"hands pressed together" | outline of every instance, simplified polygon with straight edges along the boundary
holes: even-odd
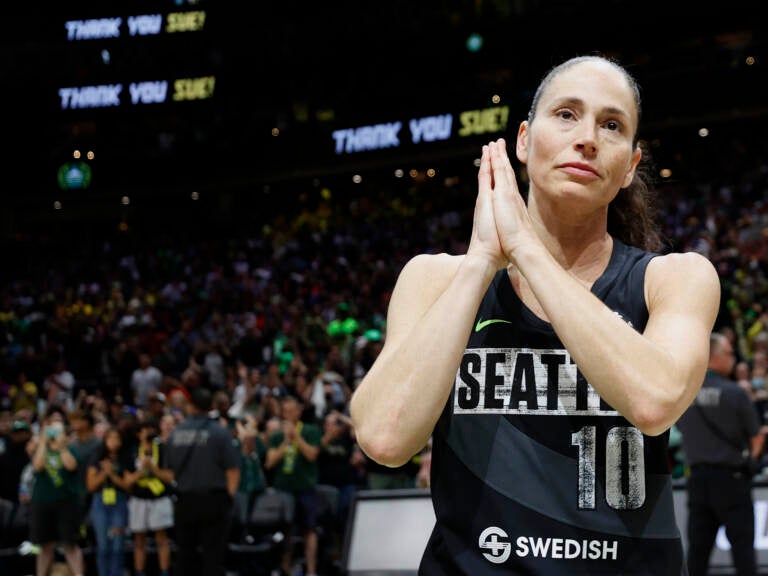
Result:
[[[497,269],[505,268],[509,263],[513,263],[518,248],[536,238],[525,203],[519,192],[515,174],[510,161],[505,140],[500,139],[483,147],[478,177],[479,188],[474,214],[472,236],[467,254],[480,257],[492,261]]]

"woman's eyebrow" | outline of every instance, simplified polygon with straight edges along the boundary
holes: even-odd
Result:
[[[571,105],[579,107],[585,107],[585,101],[578,97],[563,97],[557,99],[553,102],[553,106],[567,105]],[[620,116],[629,117],[629,114],[624,109],[613,106],[606,106],[600,109],[601,112]]]

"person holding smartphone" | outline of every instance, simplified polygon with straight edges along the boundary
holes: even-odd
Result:
[[[31,509],[31,540],[40,546],[40,551],[36,559],[36,576],[46,576],[50,570],[57,544],[61,545],[68,566],[74,576],[83,576],[83,555],[78,543],[80,518],[80,480],[77,472],[79,465],[76,449],[70,446],[66,431],[66,415],[60,407],[54,405],[48,408],[43,419],[39,439],[32,460],[34,480],[30,503]]]

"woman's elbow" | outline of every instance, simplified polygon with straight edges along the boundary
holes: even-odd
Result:
[[[647,436],[659,436],[668,430],[674,423],[679,415],[678,411],[671,405],[647,405],[636,407],[629,419],[640,432]]]
[[[355,396],[353,396],[350,413],[357,443],[366,455],[379,464],[393,468],[401,466],[409,461],[421,447],[413,448],[418,442],[418,433],[405,424],[402,417],[403,409],[392,404],[385,412],[380,411],[366,412],[364,404],[355,402]]]
[[[357,437],[358,444],[364,453],[372,460],[381,465],[393,468],[399,467],[408,462],[413,455],[410,451],[405,448],[405,443],[394,439],[388,439],[383,435],[373,435],[370,437],[358,430]]]
[[[643,435],[651,437],[659,436],[668,430],[672,426],[665,421],[653,421],[649,422],[640,422],[635,424],[636,427]]]

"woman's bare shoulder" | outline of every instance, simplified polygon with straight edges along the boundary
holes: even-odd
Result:
[[[658,256],[652,259],[649,265],[649,271],[656,274],[687,277],[692,274],[698,277],[704,278],[711,282],[718,281],[718,275],[713,263],[700,253],[691,251],[689,252],[674,252]]]
[[[713,263],[704,256],[696,252],[679,252],[658,256],[650,261],[646,278],[646,290],[651,302],[674,303],[678,306],[691,305],[696,305],[708,308],[716,308],[719,303],[720,295],[720,281],[718,273]]]
[[[400,274],[401,278],[414,278],[420,281],[429,280],[436,282],[443,280],[447,282],[452,278],[464,258],[464,255],[453,255],[445,253],[440,253],[434,254],[424,253],[412,257],[405,265]]]

